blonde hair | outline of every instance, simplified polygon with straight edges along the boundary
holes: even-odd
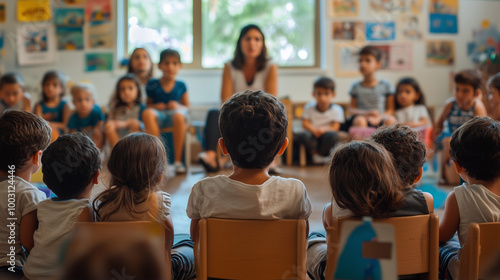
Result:
[[[107,166],[111,176],[110,183],[111,187],[99,195],[93,202],[96,212],[98,220],[104,221],[109,219],[112,215],[121,209],[125,209],[128,214],[137,217],[145,214],[159,223],[164,223],[158,212],[158,202],[157,195],[158,187],[164,178],[167,170],[167,155],[163,144],[159,138],[143,133],[133,133],[120,140],[114,147],[110,155]],[[150,206],[144,211],[139,211],[137,206],[145,202]]]

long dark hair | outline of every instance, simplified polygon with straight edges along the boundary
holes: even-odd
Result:
[[[409,77],[405,77],[405,78],[400,79],[396,87],[396,92],[395,94],[397,95],[399,87],[402,85],[408,85],[414,88],[414,89],[419,96],[418,100],[415,103],[415,105],[426,105],[425,98],[425,97],[417,81],[413,78]],[[397,110],[402,108],[400,104],[397,102],[397,98],[395,98],[395,109]]]
[[[66,79],[63,73],[59,71],[55,70],[51,71],[49,71],[44,74],[41,85],[42,85],[42,96],[43,102],[47,102],[48,100],[45,93],[43,89],[44,84],[52,80],[56,80],[60,83],[62,90],[60,97],[61,98],[65,95],[66,89]]]
[[[121,107],[127,106],[127,102],[126,104],[121,98],[120,93],[120,89],[119,87],[121,82],[125,80],[134,82],[137,88],[137,98],[136,98],[134,103],[136,104],[140,104],[141,103],[142,93],[141,87],[137,77],[133,74],[132,73],[128,73],[120,78],[117,82],[115,87],[115,91],[113,95],[112,96],[110,103],[110,107],[112,111],[117,109]]]
[[[153,76],[153,69],[154,69],[151,57],[148,52],[145,48],[136,48],[132,53],[129,60],[128,66],[127,73],[130,73],[135,74],[132,68],[132,58],[137,50],[144,50],[148,55],[148,56],[150,63],[151,66],[147,74],[147,79],[150,80]]]
[[[263,70],[268,60],[267,55],[267,50],[265,42],[265,36],[261,30],[258,26],[253,24],[249,24],[242,28],[239,36],[234,54],[234,57],[231,63],[237,69],[241,69],[245,62],[244,60],[244,56],[241,49],[241,42],[243,38],[250,30],[254,29],[260,32],[262,36],[263,43],[263,47],[261,52],[257,59],[257,71]]]

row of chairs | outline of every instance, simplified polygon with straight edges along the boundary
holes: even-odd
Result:
[[[199,226],[199,239],[195,246],[197,279],[219,278],[226,279],[306,279],[306,224],[304,220],[249,220],[201,219]],[[438,279],[438,216],[434,214],[416,216],[377,219],[373,222],[390,224],[394,226],[398,275],[424,274],[426,279]],[[477,279],[481,277],[488,260],[500,250],[500,223],[487,223],[485,224],[471,224],[468,231],[467,240],[462,253],[460,265],[460,274],[462,279]],[[148,237],[154,232],[149,222],[105,222],[103,223],[81,223],[78,227],[88,233],[84,236],[100,239],[113,236],[102,232],[109,232],[138,230]],[[327,228],[327,258],[326,279],[333,279],[339,242],[339,236],[343,223],[354,218],[332,220],[332,227]],[[88,248],[89,241],[80,239],[75,243]],[[166,266],[170,267],[169,256],[164,253]],[[76,252],[79,246],[72,245],[70,251]],[[155,247],[161,251],[164,243]]]

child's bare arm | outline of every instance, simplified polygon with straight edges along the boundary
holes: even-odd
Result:
[[[172,247],[173,243],[174,235],[174,228],[172,219],[171,215],[168,215],[168,216],[164,223],[165,227],[165,246],[168,251],[170,251]]]
[[[278,78],[278,66],[276,65],[271,65],[269,69],[268,76],[266,81],[265,88],[266,92],[276,97],[277,97],[278,93],[278,82],[277,84]]]
[[[333,122],[329,127],[327,130],[328,131],[339,131],[341,124],[338,122]]]
[[[481,100],[477,99],[476,100],[476,105],[474,111],[474,115],[476,116],[483,117],[487,116],[487,112],[486,108],[484,104]]]
[[[308,119],[303,119],[302,121],[302,125],[304,129],[310,132],[314,135],[315,135],[316,131],[316,129],[311,123]]]
[[[180,103],[181,104],[185,106],[185,107],[189,107],[190,103],[189,102],[189,97],[188,92],[186,92],[181,96]]]
[[[34,113],[39,116],[42,117],[42,109],[40,104],[36,104],[34,108]]]
[[[23,110],[27,112],[31,112],[31,102],[29,98],[25,97],[23,97],[24,102],[24,106]]]
[[[385,114],[388,115],[394,115],[395,111],[395,99],[394,95],[388,95],[386,99],[386,109]]]
[[[198,238],[198,224],[200,219],[193,219],[191,220],[190,231],[191,239],[195,242],[197,242]]]
[[[23,216],[22,217],[20,223],[20,238],[22,246],[29,252],[34,246],[34,241],[33,237],[34,233],[38,227],[37,212],[37,210],[34,210]]]
[[[423,194],[427,204],[427,206],[429,213],[434,213],[434,202],[433,197],[430,193],[426,192],[423,192]]]
[[[453,102],[449,102],[445,107],[440,117],[436,123],[433,132],[433,139],[436,139],[439,134],[441,134],[443,127],[444,120],[446,119],[450,112],[452,108],[453,104]]]
[[[439,242],[445,242],[451,239],[457,230],[459,226],[460,221],[460,217],[458,205],[455,194],[453,191],[448,195],[445,205],[444,213],[439,226]]]
[[[322,220],[323,220],[323,225],[325,229],[326,230],[330,225],[331,227],[332,212],[331,207],[331,203],[330,203],[324,208]]]

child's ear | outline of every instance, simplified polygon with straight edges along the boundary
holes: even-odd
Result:
[[[456,171],[463,180],[462,174],[466,174],[466,170],[455,161],[453,159],[453,161],[455,168]]]
[[[31,157],[31,159],[32,163],[38,167],[42,166],[41,165],[41,161],[42,151],[40,150],[36,151]]]
[[[420,167],[419,170],[419,174],[415,179],[413,183],[415,184],[416,182],[417,184],[418,180],[419,182],[423,174],[423,167]]]
[[[220,147],[223,154],[224,155],[228,155],[228,152],[223,140],[223,138],[219,138],[218,143]]]
[[[381,69],[382,65],[382,61],[376,61],[376,68],[377,70]]]
[[[280,149],[277,154],[277,156],[281,156],[283,154],[287,147],[289,142],[289,139],[287,138],[285,138],[285,140],[282,145]]]
[[[91,182],[93,184],[98,184],[98,178],[100,174],[100,170],[97,170],[93,176]]]
[[[477,97],[481,95],[482,94],[482,90],[479,88],[475,90],[474,93],[474,97]]]

